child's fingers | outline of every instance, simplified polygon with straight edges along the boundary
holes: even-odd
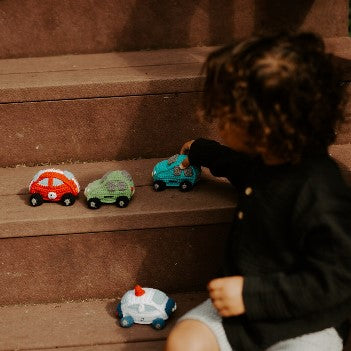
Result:
[[[218,310],[218,313],[223,317],[228,317],[232,316],[232,314],[228,308],[220,308],[222,309]]]
[[[212,280],[208,283],[207,288],[210,292],[214,290],[222,288],[223,284],[223,280],[221,278],[217,278]]]
[[[212,303],[217,310],[220,310],[224,308],[225,306],[223,300],[214,298],[211,298]]]
[[[182,147],[180,151],[180,154],[188,154],[189,151],[191,146],[194,141],[195,140],[191,140],[187,142],[182,146]]]
[[[210,291],[209,295],[212,301],[218,300],[222,300],[223,296],[221,290],[212,290],[214,291]]]
[[[179,166],[181,170],[182,169],[185,169],[190,166],[190,163],[188,157],[186,157]]]
[[[181,149],[180,152],[180,154],[187,154],[187,152],[188,148],[187,148],[186,144],[184,144]]]

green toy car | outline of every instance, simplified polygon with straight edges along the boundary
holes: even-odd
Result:
[[[100,208],[102,203],[110,204],[115,203],[117,207],[123,208],[128,206],[129,202],[135,191],[135,188],[133,180],[131,176],[127,171],[123,170],[115,170],[117,171],[112,171],[106,174],[100,179],[96,180],[91,183],[85,188],[84,193],[87,199],[88,207],[92,209],[96,209]]]

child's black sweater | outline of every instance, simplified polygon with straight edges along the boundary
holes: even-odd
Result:
[[[326,154],[303,158],[298,165],[287,164],[272,166],[265,165],[261,160],[234,151],[213,141],[198,138],[192,145],[189,152],[189,159],[192,164],[208,167],[214,176],[227,177],[238,190],[238,201],[224,265],[225,275],[244,275],[243,297],[246,313],[237,317],[224,318],[223,323],[229,341],[235,351],[247,351],[262,350],[279,341],[314,332],[333,326],[339,330],[351,314],[351,190],[346,186],[334,161]]]

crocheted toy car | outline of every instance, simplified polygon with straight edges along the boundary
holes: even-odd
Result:
[[[102,203],[110,204],[114,202],[117,206],[122,208],[128,206],[130,200],[135,191],[135,188],[133,180],[131,176],[127,171],[123,170],[117,170],[106,173],[101,179],[96,180],[91,183],[85,188],[84,193],[87,199],[88,207],[92,209],[96,209],[100,208]]]
[[[65,206],[70,206],[74,204],[76,197],[79,193],[80,189],[79,185],[73,174],[67,170],[62,171],[58,169],[45,169],[36,173],[29,185],[29,191],[31,195],[29,203],[33,206],[40,206],[44,201],[55,202],[61,202]]]
[[[174,300],[170,298],[163,292],[159,290],[151,288],[143,288],[137,284],[134,289],[126,292],[123,296],[120,303],[117,305],[116,314],[120,321],[120,325],[123,327],[131,327],[134,323],[143,324],[151,324],[154,329],[161,329],[165,326],[165,322],[176,309],[176,304]]]
[[[155,191],[161,191],[168,187],[178,187],[182,191],[190,191],[198,180],[201,173],[201,169],[197,167],[191,165],[184,170],[179,167],[180,163],[188,156],[184,155],[180,155],[176,154],[168,159],[157,163],[152,172],[153,182],[153,187]]]

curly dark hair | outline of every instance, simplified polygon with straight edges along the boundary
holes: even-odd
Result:
[[[340,73],[333,63],[332,55],[325,53],[324,43],[320,37],[312,33],[301,33],[299,34],[282,34],[271,36],[250,38],[236,45],[231,45],[221,48],[210,54],[204,66],[206,75],[201,113],[207,121],[219,120],[220,124],[228,121],[244,128],[254,143],[259,143],[274,156],[295,162],[305,153],[325,152],[327,148],[335,139],[337,124],[344,120],[344,88],[341,82]]]

